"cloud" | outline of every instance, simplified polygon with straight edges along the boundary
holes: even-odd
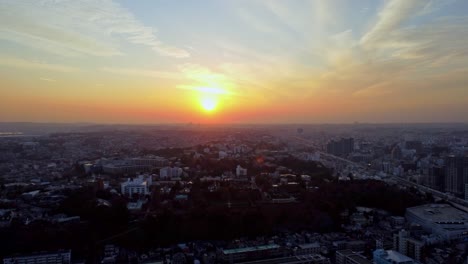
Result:
[[[50,52],[56,48],[66,56],[71,56],[82,54],[98,56],[114,56],[123,54],[115,44],[120,40],[135,44],[146,46],[160,54],[166,56],[181,58],[191,56],[186,50],[172,46],[163,42],[157,37],[154,29],[143,24],[131,12],[111,0],[92,1],[66,0],[21,1],[9,1],[3,0],[0,12],[0,26],[1,38],[16,42],[24,45],[37,48]]]
[[[40,77],[39,80],[47,82],[56,82],[56,80],[54,79],[44,77]]]
[[[387,3],[383,9],[379,14],[378,19],[374,26],[361,38],[361,44],[365,47],[372,47],[379,44],[382,41],[386,39],[393,34],[395,30],[399,28],[402,24],[417,13],[417,10],[424,8],[426,1],[422,0],[414,0],[410,1],[404,0],[392,0],[387,2]]]
[[[48,63],[46,62],[34,61],[8,56],[4,56],[0,55],[0,65],[4,66],[11,67],[26,69],[35,69],[53,71],[69,73],[70,72],[76,72],[80,70],[77,68],[64,65]]]
[[[392,83],[388,82],[383,82],[375,84],[374,84],[370,86],[363,89],[360,89],[356,91],[351,94],[355,97],[367,97],[375,99],[381,97],[391,95],[393,91],[392,90]]]
[[[116,74],[124,75],[128,75],[141,76],[154,78],[175,79],[180,78],[180,73],[176,72],[164,71],[160,71],[148,69],[134,68],[130,68],[108,67],[103,67],[98,70],[105,72]]]

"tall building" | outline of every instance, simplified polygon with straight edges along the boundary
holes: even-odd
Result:
[[[465,183],[465,200],[468,201],[468,183]]]
[[[443,167],[439,166],[430,166],[428,170],[427,183],[428,187],[436,190],[443,191],[445,186],[445,171]]]
[[[467,182],[468,184],[468,156],[448,156],[445,160],[445,191],[455,194],[460,196],[464,194],[464,187]]]
[[[346,156],[354,151],[354,139],[352,138],[343,138],[337,141],[335,140],[331,140],[327,145],[327,152],[334,155],[339,156]]]
[[[412,264],[416,263],[413,259],[400,253],[396,251],[390,250],[386,250],[378,249],[373,252],[373,262],[376,264]]]
[[[398,160],[402,159],[403,155],[401,148],[397,145],[391,150],[391,156],[393,160]]]
[[[399,234],[394,234],[393,239],[393,248],[397,251],[404,255],[408,256],[416,260],[420,261],[421,259],[421,252],[424,245],[424,243],[423,242],[411,237],[409,232],[405,230],[402,230],[397,233]]]

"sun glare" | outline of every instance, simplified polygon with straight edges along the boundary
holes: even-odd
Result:
[[[216,98],[212,97],[202,97],[200,103],[202,108],[206,111],[210,112],[216,109],[218,103]]]

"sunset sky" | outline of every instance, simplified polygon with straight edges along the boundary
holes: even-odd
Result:
[[[365,122],[468,122],[468,0],[362,0],[284,1],[226,0],[156,1],[0,0],[0,121],[139,123],[316,123]]]

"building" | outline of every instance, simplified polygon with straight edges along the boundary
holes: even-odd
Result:
[[[229,249],[225,249],[221,251],[221,259],[226,262],[231,263],[235,263],[248,260],[255,260],[269,258],[279,257],[283,255],[283,253],[279,245],[275,244],[270,244],[268,245],[264,245],[260,246],[239,248]]]
[[[343,138],[337,141],[335,140],[331,140],[327,145],[327,152],[334,155],[339,156],[346,156],[353,152],[354,150],[354,139],[352,138]]]
[[[285,257],[270,259],[261,260],[245,262],[240,262],[243,264],[330,264],[330,260],[327,258],[321,255],[317,254],[314,254],[310,255],[302,255],[287,257]]]
[[[238,177],[243,176],[247,176],[247,170],[246,168],[242,168],[239,164],[236,168],[236,176]]]
[[[426,232],[429,232],[436,236],[437,240],[436,242],[440,242],[463,239],[468,239],[468,213],[460,210],[447,204],[427,204],[425,205],[408,208],[407,207],[405,216],[408,222],[420,225]]]
[[[146,195],[149,194],[149,188],[152,184],[152,180],[151,176],[147,175],[141,175],[134,179],[132,178],[128,178],[126,182],[121,183],[121,193],[130,197],[134,194]]]
[[[391,158],[394,160],[399,160],[403,158],[403,154],[401,149],[398,145],[394,147],[391,151]]]
[[[177,167],[165,167],[160,169],[160,178],[163,179],[174,178],[178,178],[182,176],[183,171],[181,168]]]
[[[413,259],[400,253],[396,251],[390,250],[386,250],[378,249],[373,252],[373,262],[376,264],[412,264],[416,263]]]
[[[134,174],[146,172],[150,172],[152,168],[151,166],[141,165],[135,165],[115,164],[107,164],[102,167],[104,173],[111,174]]]
[[[336,252],[336,264],[372,264],[372,262],[363,256],[350,250],[339,250],[337,251]]]
[[[402,227],[405,223],[405,218],[401,216],[392,216],[389,218],[391,226],[394,228]]]
[[[401,230],[396,234],[394,234],[393,239],[393,249],[404,255],[411,257],[416,260],[420,261],[421,259],[421,253],[422,249],[424,246],[424,242],[421,241],[411,237],[409,232],[405,230]]]
[[[159,167],[167,166],[168,162],[165,158],[161,157],[155,157],[153,158],[133,158],[128,160],[128,162],[132,165],[146,166]]]
[[[61,251],[44,253],[27,255],[11,257],[4,258],[3,263],[6,264],[34,264],[39,263],[62,264],[66,264],[71,263],[71,250],[67,250],[65,251]]]
[[[376,239],[376,249],[383,249],[388,250],[393,248],[393,240],[387,239],[386,240],[383,236],[382,238]]]
[[[121,160],[104,160],[100,163],[102,163],[102,172],[109,174],[134,174],[147,172],[151,172],[155,168],[167,165],[167,160],[163,158],[159,157],[154,158],[136,158]]]
[[[445,170],[443,167],[439,166],[431,166],[428,170],[427,185],[428,187],[436,190],[443,191],[445,186]]]
[[[468,201],[468,183],[465,183],[465,200]]]
[[[448,156],[445,160],[445,191],[456,195],[460,195],[460,196],[464,194],[464,187],[467,182],[468,184],[468,156]]]
[[[411,150],[415,150],[417,154],[418,153],[421,153],[423,150],[423,145],[421,141],[412,140],[410,141],[406,141],[405,146],[406,149]]]
[[[319,243],[315,242],[317,243],[311,243],[298,245],[294,250],[294,254],[297,255],[304,255],[313,254],[317,254],[319,253],[321,248]]]

